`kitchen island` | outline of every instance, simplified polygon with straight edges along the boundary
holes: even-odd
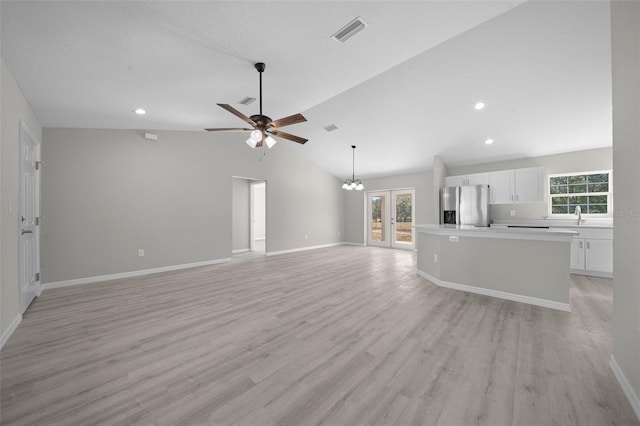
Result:
[[[570,251],[572,238],[579,233],[566,229],[497,228],[442,225],[416,225],[417,274],[439,286],[511,300],[570,312],[569,292],[570,276]]]

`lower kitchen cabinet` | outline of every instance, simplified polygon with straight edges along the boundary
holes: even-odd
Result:
[[[571,247],[571,272],[576,274],[606,277],[612,277],[613,273],[613,239],[607,239],[583,238],[577,237],[573,239]]]

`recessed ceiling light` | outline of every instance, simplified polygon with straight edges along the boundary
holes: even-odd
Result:
[[[485,144],[490,145],[494,143],[494,140],[492,139],[486,139],[485,142]]]
[[[138,108],[134,110],[135,113],[139,115],[144,115],[146,114],[146,110],[141,108]]]
[[[480,110],[484,108],[485,106],[486,105],[482,102],[477,102],[474,107],[476,110]]]

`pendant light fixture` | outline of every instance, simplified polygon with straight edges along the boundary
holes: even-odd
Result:
[[[365,189],[360,179],[356,180],[355,177],[355,151],[356,145],[351,146],[352,150],[352,178],[346,180],[342,186],[342,189],[349,190],[357,190],[359,191]]]

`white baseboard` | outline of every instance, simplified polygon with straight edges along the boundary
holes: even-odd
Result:
[[[343,242],[340,244],[344,245],[361,246],[366,246],[366,244],[364,243],[348,242]]]
[[[608,272],[590,271],[583,270],[579,269],[572,269],[570,270],[571,274],[590,276],[605,278],[613,278],[613,273]]]
[[[232,254],[235,254],[248,252],[251,250],[248,248],[244,248],[246,249],[238,249],[232,250]]]
[[[617,363],[613,355],[611,355],[609,365],[615,377],[616,378],[639,420],[640,420],[640,399],[628,381],[626,377],[621,369]]]
[[[197,262],[187,264],[173,265],[164,267],[113,274],[98,276],[62,281],[47,283],[42,284],[43,290],[85,284],[93,283],[145,275],[191,268],[195,267],[212,265],[231,261],[231,258],[224,258],[207,261]]]
[[[563,311],[567,312],[571,312],[571,308],[569,303],[564,303],[527,296],[472,286],[444,281],[438,279],[418,269],[417,274],[439,286],[493,297],[519,302],[539,306]]]
[[[333,243],[329,244],[321,245],[305,247],[278,251],[266,252],[266,256],[271,256],[298,252],[323,248],[331,247],[341,245],[344,243]]]
[[[0,350],[2,349],[8,340],[21,322],[22,318],[22,314],[18,314],[9,327],[2,335],[0,339]]]

